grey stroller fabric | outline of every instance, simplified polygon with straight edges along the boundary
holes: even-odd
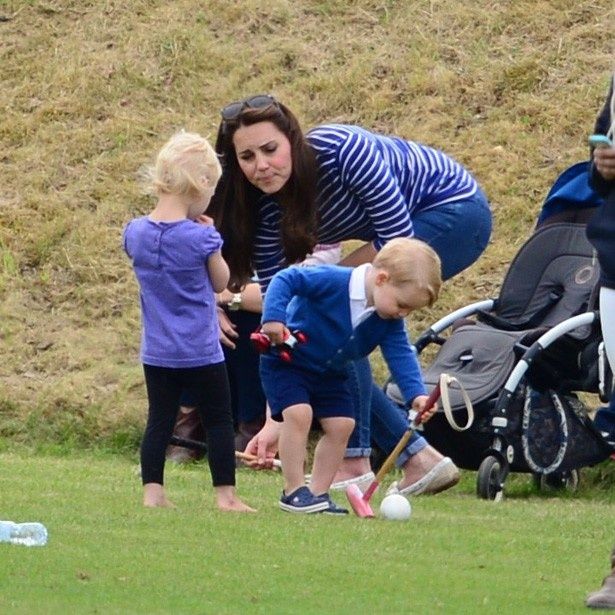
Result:
[[[525,336],[526,331],[502,331],[481,323],[460,326],[442,347],[434,363],[423,372],[424,379],[429,389],[434,388],[442,373],[453,375],[462,383],[473,405],[477,405],[492,397],[504,384],[516,362],[514,348],[518,341]],[[465,408],[465,403],[458,388],[451,388],[449,393],[451,406],[454,410]]]
[[[585,224],[560,224],[546,225],[537,230],[519,252],[512,262],[502,285],[496,308],[497,316],[519,330],[540,327],[549,328],[587,309],[592,292],[599,280],[599,268],[592,248],[585,236]]]

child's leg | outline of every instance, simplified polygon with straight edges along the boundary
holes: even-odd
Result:
[[[308,404],[296,404],[285,409],[282,414],[283,418],[279,440],[279,456],[281,461],[284,478],[284,494],[290,494],[304,485],[304,470],[307,441],[312,420],[312,407]]]
[[[173,504],[166,498],[163,487],[165,452],[175,423],[181,391],[181,386],[176,380],[174,370],[144,365],[144,371],[149,404],[147,423],[141,446],[141,471],[144,488],[143,502],[146,507],[169,507]]]
[[[310,485],[310,490],[316,495],[327,493],[345,453],[349,437],[353,430],[355,423],[354,419],[346,417],[330,417],[319,419],[324,433],[316,447]]]
[[[205,429],[209,464],[218,508],[225,511],[253,512],[254,510],[242,502],[236,494],[235,485],[235,463],[234,432],[231,411],[230,392],[225,364],[219,363],[192,371],[193,379],[190,385],[197,392],[198,410]]]

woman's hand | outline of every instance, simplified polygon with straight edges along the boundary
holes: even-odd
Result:
[[[615,180],[615,147],[599,147],[593,150],[593,159],[597,172],[607,181],[611,181]]]
[[[261,429],[248,443],[244,451],[247,454],[256,456],[256,460],[248,463],[250,466],[257,469],[271,469],[273,466],[273,461],[277,452],[279,435],[281,427],[281,423],[275,421],[268,416],[264,425]]]
[[[231,321],[226,313],[222,308],[218,308],[217,313],[218,313],[219,335],[220,342],[225,346],[231,349],[236,349],[235,341],[239,336],[236,330],[235,324]]]
[[[413,400],[412,405],[412,409],[418,412],[422,412],[428,399],[428,395],[419,395]],[[435,414],[437,410],[437,402],[430,408],[425,410],[425,412],[422,417],[421,422],[424,423],[428,421]]]

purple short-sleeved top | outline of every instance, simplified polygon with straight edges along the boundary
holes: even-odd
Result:
[[[141,361],[146,364],[160,367],[183,368],[197,367],[222,362],[224,358],[219,340],[215,296],[206,266],[208,257],[222,247],[222,240],[216,229],[187,219],[171,222],[156,222],[147,217],[139,217],[128,223],[123,232],[124,249],[132,261],[135,274],[139,284],[142,316]]]

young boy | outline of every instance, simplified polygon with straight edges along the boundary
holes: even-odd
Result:
[[[281,510],[300,513],[328,512],[334,514],[348,513],[331,501],[328,491],[336,471],[343,458],[348,438],[354,426],[352,398],[346,384],[346,369],[350,361],[366,356],[379,345],[390,370],[406,401],[417,411],[422,409],[427,398],[416,354],[409,342],[403,321],[412,311],[434,304],[441,286],[440,259],[428,245],[416,239],[399,238],[390,241],[379,252],[373,262],[353,269],[335,266],[306,268],[290,267],[275,275],[265,295],[261,332],[268,336],[273,346],[281,344],[291,331],[300,331],[307,336],[307,343],[294,346],[291,362],[284,362],[276,353],[264,354],[261,360],[261,377],[273,420],[282,421],[279,446],[284,478],[284,489],[279,503]],[[313,416],[319,420],[324,434],[316,446],[312,475],[309,488],[304,485],[304,468],[307,440]]]

